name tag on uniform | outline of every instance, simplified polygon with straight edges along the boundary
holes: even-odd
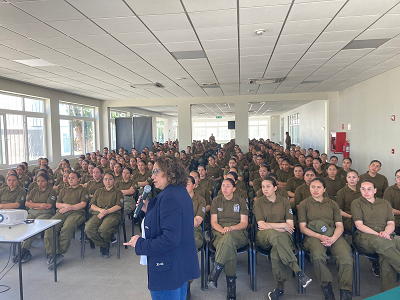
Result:
[[[239,212],[240,210],[240,205],[238,204],[234,204],[233,208],[234,212]]]
[[[223,211],[223,208],[217,208],[218,211]]]
[[[159,266],[163,266],[165,264],[162,262],[158,263],[156,263],[157,268]]]

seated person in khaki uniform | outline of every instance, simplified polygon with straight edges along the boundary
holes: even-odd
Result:
[[[377,160],[374,160],[370,163],[368,172],[365,173],[359,176],[360,178],[359,185],[360,187],[361,182],[365,180],[371,180],[375,185],[377,190],[376,195],[376,197],[381,198],[383,198],[383,195],[385,190],[388,186],[388,181],[386,177],[385,176],[378,173],[381,169],[381,162]]]
[[[204,187],[200,187],[198,184],[199,178],[200,176],[198,171],[194,170],[190,172],[190,176],[192,176],[195,180],[195,182],[194,193],[200,196],[206,200],[206,212],[210,211],[211,207],[211,196],[208,190]],[[207,215],[206,218],[207,220]]]
[[[254,195],[256,195],[258,191],[260,191],[262,187],[261,185],[262,181],[266,178],[271,171],[270,167],[268,165],[264,164],[262,165],[261,165],[259,169],[259,173],[260,177],[255,179],[254,178],[253,185]],[[255,196],[254,198],[256,198]]]
[[[283,158],[282,161],[281,165],[281,169],[280,169],[275,172],[278,178],[278,182],[277,182],[279,187],[285,187],[288,179],[292,177],[294,177],[293,169],[290,168],[290,160],[287,158]]]
[[[7,179],[4,187],[0,191],[0,209],[23,209],[25,205],[26,191],[21,187],[17,184],[19,183],[18,176],[15,172],[7,174]]]
[[[62,189],[58,196],[56,204],[57,212],[51,219],[61,220],[61,222],[55,225],[56,234],[58,237],[56,241],[56,258],[53,257],[53,229],[49,229],[45,231],[45,242],[46,252],[49,258],[48,261],[48,268],[53,270],[55,261],[56,261],[57,265],[63,260],[64,256],[63,256],[68,250],[72,239],[78,226],[85,222],[86,213],[85,208],[89,200],[89,193],[88,189],[80,185],[80,174],[77,172],[71,172],[69,175],[69,187]]]
[[[296,208],[297,210],[300,203],[301,202],[311,196],[310,188],[310,184],[312,180],[316,177],[315,174],[315,170],[312,168],[306,168],[304,171],[304,179],[305,183],[296,188],[295,193],[295,202]]]
[[[313,167],[316,172],[316,177],[323,178],[327,176],[327,175],[326,171],[322,169],[322,160],[318,157],[313,159]]]
[[[93,169],[93,179],[91,179],[86,185],[87,190],[88,188],[89,193],[89,197],[92,198],[97,189],[103,188],[104,187],[103,178],[103,171],[102,167],[97,167]]]
[[[359,198],[361,195],[359,187],[357,186],[358,180],[359,182],[358,172],[354,170],[349,170],[346,177],[347,183],[343,188],[339,190],[337,194],[336,201],[339,206],[341,214],[343,218],[344,228],[345,232],[351,233],[352,229],[351,216],[352,218],[351,211],[351,204],[354,200]]]
[[[2,186],[6,181],[5,177],[4,176],[0,174],[0,186]]]
[[[345,158],[344,158],[342,162],[342,168],[338,170],[337,176],[345,180],[347,176],[347,174],[351,168],[352,164],[352,159],[349,157]]]
[[[394,238],[395,236],[394,232],[395,226],[393,213],[391,205],[387,200],[381,199],[375,196],[377,191],[375,184],[370,180],[364,180],[361,184],[360,189],[362,196],[352,202],[351,209],[353,220],[357,229],[354,235],[354,241],[361,250],[366,253],[378,253],[380,265],[381,292],[389,290],[397,286],[397,274],[400,273],[400,241]]]
[[[81,179],[81,185],[84,185],[82,186],[87,187],[87,183],[91,180],[93,179],[93,170],[98,166],[95,163],[91,162],[90,161],[88,168],[88,174],[83,175]]]
[[[215,160],[213,156],[210,156],[208,159],[209,162],[206,168],[207,172],[207,176],[215,179],[216,187],[217,190],[221,189],[220,188],[221,182],[223,178],[223,172],[221,168],[215,163]]]
[[[6,177],[7,179],[9,175],[12,174],[16,176],[17,176],[17,185],[22,188],[23,188],[23,186],[16,171],[17,170],[9,170],[7,173]],[[0,189],[6,188],[8,187],[7,180],[5,180],[5,181],[0,187]]]
[[[338,275],[340,294],[340,299],[345,300],[352,299],[353,260],[351,254],[351,249],[349,245],[342,235],[344,229],[339,207],[337,203],[324,195],[326,188],[324,179],[316,178],[311,181],[310,186],[311,196],[301,202],[298,208],[298,219],[301,231],[305,236],[303,243],[304,248],[310,252],[310,257],[313,264],[315,272],[320,283],[325,299],[331,300],[335,299],[332,287],[332,275],[327,266],[327,250],[329,249],[331,256],[335,258],[336,263],[338,270]]]
[[[103,179],[104,187],[96,190],[90,203],[91,204],[90,209],[92,216],[89,221],[86,222],[85,229],[88,238],[92,240],[94,244],[100,247],[100,253],[103,257],[108,258],[112,255],[110,250],[111,244],[111,239],[113,232],[121,220],[121,210],[124,204],[124,197],[121,191],[114,187],[115,180],[112,174],[106,173]]]
[[[236,299],[236,278],[237,256],[237,249],[245,246],[248,242],[248,235],[247,231],[248,221],[248,207],[245,200],[238,196],[234,195],[235,185],[233,179],[227,178],[222,183],[221,189],[224,196],[219,196],[213,199],[211,210],[211,225],[213,229],[213,245],[216,249],[214,264],[208,278],[208,285],[216,289],[218,278],[224,268],[227,280],[228,299]]]
[[[234,192],[234,195],[237,195],[242,198],[246,200],[247,204],[248,202],[248,197],[246,191],[238,187],[237,186],[238,182],[240,182],[238,179],[237,173],[233,172],[229,172],[226,177],[226,178],[230,178],[235,181],[236,187],[236,188]],[[220,190],[217,195],[218,196],[222,196],[223,194],[221,190]]]
[[[62,180],[58,185],[53,187],[54,191],[55,189],[57,193],[57,197],[59,195],[60,191],[64,188],[69,186],[69,174],[73,171],[69,170],[65,170],[64,172],[63,170],[63,175]],[[31,186],[37,182],[33,182],[30,186]]]
[[[384,199],[388,201],[391,203],[395,220],[395,231],[397,235],[400,235],[400,169],[395,172],[395,179],[396,183],[393,185],[387,188],[386,189],[384,193]]]
[[[295,192],[296,188],[305,183],[304,178],[304,170],[302,165],[298,164],[294,166],[294,177],[289,178],[288,180],[285,188],[288,194],[292,209],[296,208],[295,207]]]
[[[44,173],[40,173],[37,177],[37,181],[38,187],[35,188],[27,195],[26,199],[25,206],[28,210],[28,215],[27,219],[50,219],[55,213],[55,205],[57,198],[57,194],[55,190],[49,184],[49,179],[48,175]],[[24,263],[30,260],[32,256],[31,252],[29,250],[35,237],[31,237],[23,242],[22,247],[21,258],[21,262]],[[18,261],[19,256],[15,256],[13,259],[14,263]]]
[[[131,179],[132,172],[132,168],[127,167],[123,169],[122,175],[123,179],[115,183],[115,188],[119,189],[122,193],[124,196],[124,214],[129,214],[133,212],[135,210],[136,206],[136,202],[134,197],[136,192],[137,186],[135,187],[135,183],[133,179]]]
[[[22,165],[18,165],[18,167],[16,169],[18,176],[23,188],[27,189],[29,186],[31,182],[31,180],[25,173],[25,165],[21,164]]]
[[[115,163],[114,168],[114,172],[113,174],[116,182],[117,181],[122,180],[122,172],[123,168],[121,163]]]
[[[270,253],[271,257],[272,271],[275,278],[278,282],[277,288],[268,294],[270,299],[278,299],[284,294],[284,284],[291,276],[293,271],[296,275],[303,287],[307,287],[312,280],[302,271],[297,263],[297,259],[293,252],[294,248],[292,238],[292,234],[294,230],[293,213],[288,200],[275,194],[277,188],[277,184],[274,178],[270,177],[266,177],[262,182],[262,190],[264,195],[258,199],[254,206],[254,212],[258,228],[256,235],[256,244],[265,249],[271,249]]]
[[[326,184],[326,191],[328,195],[328,197],[335,201],[336,201],[337,193],[340,189],[344,187],[346,183],[345,180],[337,176],[337,166],[333,164],[330,164],[327,169],[327,175],[324,179]]]
[[[142,160],[138,162],[138,172],[134,173],[132,178],[135,183],[137,184],[136,188],[141,188],[146,186],[147,185],[152,185],[151,173],[149,173],[146,169],[146,162]]]
[[[82,177],[87,174],[89,174],[89,170],[88,169],[89,165],[89,161],[87,160],[83,160],[81,166],[82,168],[77,171],[77,173],[78,171],[81,177]]]

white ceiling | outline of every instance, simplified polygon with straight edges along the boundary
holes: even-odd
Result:
[[[249,118],[253,118],[281,114],[299,107],[311,101],[295,101],[291,100],[287,101],[283,100],[281,101],[254,102],[248,103],[248,110]],[[191,110],[192,118],[211,118],[215,119],[218,115],[224,118],[235,118],[235,103],[209,103],[207,104],[195,104],[191,106]],[[176,117],[178,116],[177,107],[176,105],[164,105],[162,106],[140,106],[140,109],[158,113],[169,116]]]
[[[104,100],[125,99],[223,96],[232,95],[335,91],[343,89],[400,65],[400,6],[398,0],[245,0],[145,0],[0,0],[0,76],[51,88]],[[391,39],[378,48],[342,50],[351,40],[366,40],[370,39]],[[177,61],[170,52],[204,50],[207,58]],[[249,85],[248,78],[256,77],[273,78],[287,77],[281,84]],[[13,61],[23,59],[43,59],[58,66],[52,67],[30,67]],[[132,89],[130,84],[161,82],[166,89]],[[217,83],[221,88],[201,88],[203,83]],[[265,33],[259,36],[254,33],[258,29],[264,29]]]

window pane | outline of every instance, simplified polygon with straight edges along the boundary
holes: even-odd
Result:
[[[23,106],[22,97],[12,96],[10,95],[0,94],[0,109],[20,110],[22,111],[23,110]]]
[[[249,125],[258,125],[258,121],[249,121]]]
[[[110,119],[114,119],[118,117],[118,112],[114,111],[110,111]]]
[[[61,145],[61,155],[63,156],[72,154],[71,144],[71,130],[70,132],[71,125],[71,121],[69,120],[60,120],[60,125]]]
[[[34,118],[28,117],[27,120],[28,145],[29,160],[36,160],[40,157],[45,156],[44,151],[44,118]]]
[[[94,116],[94,110],[95,109],[91,108],[84,107],[83,110],[83,115],[84,117],[88,117],[93,118]]]
[[[59,114],[62,115],[69,115],[69,105],[64,103],[59,103]]]
[[[259,123],[259,125],[268,125],[268,120],[260,120]]]
[[[115,124],[114,122],[110,122],[110,129],[111,133],[110,131],[111,137],[111,147],[110,151],[112,149],[116,149],[116,129]]]
[[[25,148],[24,129],[23,131],[24,126],[23,115],[12,115],[6,114],[7,137],[8,159],[8,164],[16,164],[25,161]]]
[[[73,143],[74,155],[78,155],[83,154],[84,145],[83,144],[83,132],[84,134],[83,127],[83,121],[81,120],[74,120],[72,121],[73,137]]]
[[[5,140],[4,123],[4,119],[3,115],[0,115],[0,164],[6,164],[5,155]]]
[[[95,146],[94,148],[95,143],[94,130],[94,122],[92,121],[84,121],[85,131],[85,152],[91,152],[95,151]]]
[[[69,115],[72,116],[81,116],[83,115],[82,111],[82,107],[81,106],[73,105],[69,105]]]
[[[42,100],[29,99],[25,98],[25,110],[27,111],[34,112],[38,112],[43,113],[44,111],[44,101]]]

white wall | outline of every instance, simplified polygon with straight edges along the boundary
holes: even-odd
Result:
[[[326,120],[325,111],[325,100],[317,100],[306,104],[296,109],[290,111],[281,115],[281,117],[284,117],[285,126],[285,131],[289,131],[288,117],[292,114],[299,113],[300,122],[300,126],[299,143],[301,147],[306,149],[310,147],[314,149],[318,149],[321,153],[325,151],[325,145],[326,127],[325,118]]]
[[[101,128],[100,126],[103,122],[103,115],[102,111],[101,100],[94,99],[41,87],[2,78],[0,78],[0,91],[28,96],[32,96],[46,99],[46,138],[47,156],[49,159],[49,164],[52,168],[56,167],[62,158],[61,155],[60,125],[59,108],[59,102],[60,100],[68,102],[98,107],[95,111],[95,124],[96,128],[95,147],[97,150],[103,143],[103,134],[100,134]],[[0,173],[5,174],[8,170],[2,170]],[[73,159],[72,163],[76,163]],[[33,163],[30,168],[35,165]]]
[[[269,136],[271,141],[274,142],[279,142],[280,140],[280,115],[275,115],[270,117],[270,132]]]
[[[400,168],[400,141],[399,137],[400,129],[400,107],[399,103],[400,87],[400,68],[396,68],[353,86],[337,93],[331,93],[329,103],[329,129],[331,132],[345,131],[350,142],[350,156],[353,160],[353,167],[360,173],[365,173],[371,160],[376,159],[382,161],[382,168],[380,172],[388,178],[390,184],[394,184],[394,172]],[[391,115],[396,115],[396,121],[391,121]],[[391,149],[395,149],[395,154],[391,154]],[[350,122],[351,130],[347,127]],[[345,129],[341,130],[344,123]],[[341,156],[338,156],[341,162]]]

